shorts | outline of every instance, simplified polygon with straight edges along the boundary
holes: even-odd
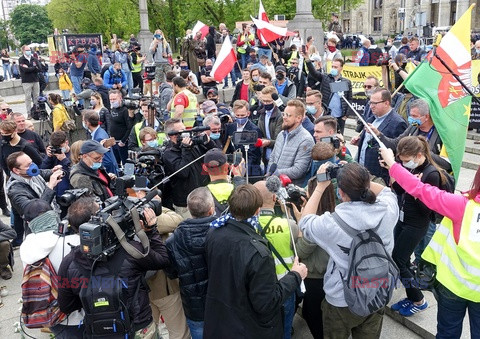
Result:
[[[155,71],[155,81],[158,83],[162,83],[166,81],[166,72],[172,69],[170,64],[166,63],[155,63],[156,68]]]

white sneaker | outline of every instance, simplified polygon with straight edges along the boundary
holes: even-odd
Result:
[[[0,289],[0,297],[5,297],[7,296],[9,292],[6,286],[1,286]]]

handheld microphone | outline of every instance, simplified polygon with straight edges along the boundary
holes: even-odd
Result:
[[[288,200],[288,195],[285,189],[286,188],[281,187],[281,183],[280,179],[276,176],[272,175],[266,178],[266,187],[269,192],[276,194],[278,199],[284,203],[287,198]]]
[[[283,99],[280,99],[277,93],[272,93],[271,96],[274,101],[274,102],[278,108],[282,111],[284,110],[285,106],[282,100]]]
[[[262,139],[258,138],[255,144],[253,145],[257,148],[261,148],[263,144]]]
[[[281,180],[282,187],[287,187],[288,185],[292,184],[292,182],[290,178],[286,175],[284,174],[280,174],[279,176],[280,182]]]

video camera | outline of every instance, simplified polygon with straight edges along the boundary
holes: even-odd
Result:
[[[202,145],[206,143],[207,143],[208,139],[207,135],[202,132],[204,132],[211,129],[210,128],[209,126],[199,126],[191,129],[178,131],[170,131],[168,134],[169,136],[178,135],[177,143],[181,143],[183,139],[189,137],[192,141],[192,145]]]
[[[151,80],[150,81],[155,79],[156,66],[154,65],[146,65],[144,71],[144,72],[146,75],[147,80]]]
[[[319,142],[331,143],[335,149],[341,148],[340,147],[341,143],[339,138],[335,136],[331,136],[329,137],[324,137],[319,140]]]
[[[48,102],[47,98],[43,96],[39,96],[36,103],[33,106],[31,110],[31,115],[34,120],[48,120],[49,117],[46,109]]]
[[[135,110],[139,108],[140,106],[140,101],[142,98],[141,94],[139,93],[139,89],[133,89],[132,92],[132,96],[130,97],[125,97],[123,101],[124,106],[128,109],[131,110]]]
[[[137,178],[145,177],[146,181],[146,187],[152,187],[161,181],[165,177],[165,173],[162,159],[162,155],[165,149],[165,145],[161,147],[156,149],[151,149],[143,151],[137,153],[133,156],[129,156],[129,160],[127,160],[127,164],[129,163],[133,164],[134,168],[132,174]]]
[[[327,181],[332,179],[336,179],[339,171],[343,166],[342,164],[336,164],[330,163],[326,169],[326,173],[318,173],[316,177],[319,182]]]

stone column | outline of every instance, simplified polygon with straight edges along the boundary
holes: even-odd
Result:
[[[470,5],[468,0],[457,0],[456,13],[456,21],[458,21],[463,14],[467,11]],[[473,15],[471,16],[474,16],[475,12],[474,10],[472,13]],[[479,5],[478,3],[477,6]]]
[[[140,31],[137,38],[138,41],[141,45],[141,52],[148,54],[150,44],[153,38],[153,34],[149,30],[149,25],[147,5],[147,0],[139,0],[140,25]],[[151,61],[149,56],[147,60]]]
[[[305,44],[308,36],[313,36],[315,40],[314,44],[318,49],[321,56],[323,56],[324,52],[323,44],[324,38],[324,34],[321,21],[313,17],[312,10],[311,0],[296,0],[296,14],[293,20],[290,20],[287,25],[288,30],[291,31],[298,29],[300,33],[300,35],[303,39]]]
[[[450,24],[450,1],[448,0],[440,0],[439,5],[438,26],[439,27],[445,26],[449,26]]]

